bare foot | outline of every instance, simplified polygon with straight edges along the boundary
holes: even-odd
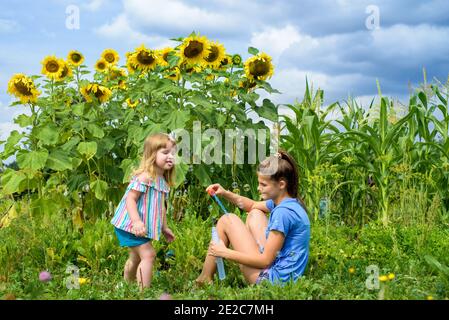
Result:
[[[206,285],[210,284],[214,281],[211,278],[200,275],[195,281],[196,286],[201,287],[205,286]]]

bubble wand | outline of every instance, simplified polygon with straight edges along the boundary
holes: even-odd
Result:
[[[215,261],[216,261],[219,278],[220,280],[224,280],[226,277],[224,266],[223,259],[222,257],[215,257]],[[213,190],[209,190],[208,192],[211,197],[213,197],[225,214],[226,215],[228,214],[225,208]],[[213,226],[212,229],[212,241],[217,244],[219,244],[220,240],[215,226]]]

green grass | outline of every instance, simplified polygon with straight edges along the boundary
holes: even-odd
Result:
[[[127,284],[122,279],[122,269],[127,257],[127,250],[119,247],[109,220],[86,221],[82,230],[74,229],[70,218],[60,214],[29,217],[25,205],[18,216],[8,227],[0,229],[0,298],[35,299],[158,299],[162,293],[170,293],[174,299],[395,299],[426,299],[429,295],[436,299],[449,299],[449,277],[444,270],[428,263],[424,257],[429,254],[444,266],[449,265],[449,231],[445,225],[417,225],[410,226],[392,225],[387,228],[374,223],[361,228],[337,225],[331,221],[326,222],[320,221],[312,225],[309,263],[304,276],[296,283],[290,283],[283,287],[269,285],[247,286],[237,266],[229,261],[225,262],[227,277],[222,283],[216,278],[213,284],[202,288],[194,287],[194,279],[199,275],[210,237],[211,219],[204,220],[188,212],[180,222],[169,222],[178,239],[169,245],[165,241],[153,242],[158,254],[152,286],[141,294],[136,284]],[[365,269],[371,265],[377,265],[380,274],[394,273],[395,279],[381,284],[382,290],[368,290],[365,283],[369,275]],[[79,289],[67,289],[66,282],[71,275],[65,271],[70,263],[80,268],[80,277],[89,279],[88,283],[81,285]],[[49,270],[54,278],[48,283],[39,283],[38,276],[41,270]],[[174,250],[174,259],[165,259],[166,250]],[[352,267],[356,271],[351,274],[348,269]]]

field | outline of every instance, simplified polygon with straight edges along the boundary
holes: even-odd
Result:
[[[449,136],[448,85],[437,80],[428,83],[424,72],[424,82],[412,91],[407,104],[384,96],[378,83],[378,97],[368,106],[361,106],[354,99],[324,105],[324,91],[306,86],[303,99],[290,104],[277,105],[261,95],[280,94],[267,81],[273,73],[272,58],[250,46],[246,62],[239,54],[227,55],[224,48],[196,34],[178,40],[180,46],[163,51],[151,50],[143,45],[127,55],[126,66],[118,68],[118,54],[112,49],[105,50],[91,73],[79,51],[70,52],[66,61],[49,55],[43,62],[43,76],[13,75],[7,91],[18,99],[10,106],[25,105],[30,111],[13,119],[23,130],[14,130],[7,139],[0,154],[0,297],[7,299],[157,299],[169,296],[176,299],[449,299]],[[257,139],[258,146],[272,151],[273,132],[279,146],[291,153],[298,163],[300,192],[306,204],[312,225],[309,262],[305,274],[297,283],[284,286],[246,286],[236,265],[226,261],[227,279],[202,288],[196,287],[193,280],[199,275],[210,237],[210,228],[220,213],[204,190],[206,186],[216,181],[227,189],[258,200],[256,166],[250,163],[249,135],[244,132],[263,132]],[[174,243],[155,242],[158,256],[152,287],[141,293],[137,285],[124,283],[121,272],[128,253],[118,246],[110,220],[128,182],[130,172],[140,161],[144,138],[154,132],[192,133],[197,129],[204,134],[196,141],[203,153],[189,150],[191,141],[183,145],[190,162],[179,162],[176,167],[176,179],[169,196],[169,223],[177,238]],[[220,159],[222,140],[217,140],[227,129],[234,129],[235,138]],[[229,210],[244,218],[245,213],[227,203]],[[235,161],[237,150],[243,151],[245,162]],[[253,121],[254,114],[262,119],[258,122]],[[5,164],[14,155],[15,162]]]

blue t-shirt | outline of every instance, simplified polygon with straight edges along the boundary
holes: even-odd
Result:
[[[266,206],[270,211],[270,215],[266,233],[267,240],[270,231],[275,230],[283,233],[285,237],[283,246],[276,257],[268,272],[270,282],[274,283],[279,282],[287,282],[291,280],[296,281],[304,272],[307,264],[309,253],[310,229],[310,222],[306,212],[296,198],[286,198],[282,201],[276,207],[272,199],[266,201]]]

